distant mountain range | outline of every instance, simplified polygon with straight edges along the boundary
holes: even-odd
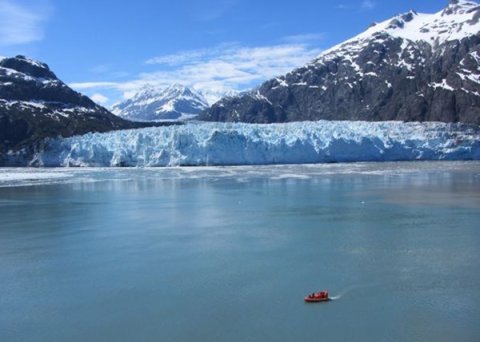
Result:
[[[113,106],[112,111],[115,114],[123,118],[135,121],[183,120],[191,119],[196,116],[203,110],[207,108],[208,104],[201,94],[185,86],[177,84],[174,84],[166,88],[160,89],[148,85],[144,87],[136,94],[132,98]]]
[[[357,120],[380,121],[388,120],[462,122],[480,124],[480,7],[476,1],[450,0],[446,8],[436,14],[422,14],[412,11],[373,25],[361,34],[324,52],[312,62],[285,75],[267,81],[255,90],[221,100],[201,114],[200,119],[211,121],[234,121],[264,123],[326,119],[331,120]]]
[[[195,118],[200,112],[204,110],[224,96],[230,96],[238,94],[233,91],[217,91],[211,90],[199,91],[180,84],[173,84],[167,87],[161,88],[147,85],[142,88],[131,98],[113,106],[111,111],[115,114],[126,119],[136,121],[167,121],[176,120],[183,121]]]

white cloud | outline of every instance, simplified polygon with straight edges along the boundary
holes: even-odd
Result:
[[[230,90],[246,90],[258,85],[262,82],[273,77],[284,74],[307,63],[318,55],[322,51],[305,43],[288,43],[268,46],[248,47],[230,43],[207,49],[185,51],[174,54],[160,56],[149,59],[146,63],[158,66],[156,71],[141,74],[135,79],[125,82],[86,82],[69,84],[75,89],[95,91],[103,89],[116,90],[122,93],[123,97],[127,98],[146,84],[161,87],[175,83],[179,83],[196,88],[201,91],[212,91],[220,93]],[[312,40],[321,36],[305,35],[291,36],[289,40]]]
[[[372,9],[376,7],[374,6],[376,6],[374,2],[370,0],[364,0],[361,5],[362,8],[365,9]]]
[[[105,104],[109,102],[109,98],[99,93],[96,93],[89,97],[93,100],[93,101],[99,104]]]
[[[25,6],[20,5],[10,0],[0,0],[0,46],[8,46],[26,44],[42,40],[45,34],[43,26],[49,15],[49,9],[46,2],[41,8],[28,8]]]
[[[120,86],[120,84],[116,82],[80,82],[78,83],[73,83],[69,84],[72,88],[81,89],[81,90],[97,88],[116,88]]]
[[[209,51],[205,49],[206,50],[201,50],[185,51],[174,54],[165,55],[152,58],[146,61],[147,64],[156,64],[177,65],[182,64],[187,62],[191,62],[192,60],[199,59],[203,57],[209,53]]]

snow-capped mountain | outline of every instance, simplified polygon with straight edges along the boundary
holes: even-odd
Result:
[[[209,106],[201,94],[185,86],[177,84],[174,84],[163,89],[159,89],[149,85],[144,87],[130,99],[116,105],[112,108],[112,112],[120,117],[134,121],[150,121],[173,120],[187,120],[196,117],[200,112]]]
[[[95,131],[107,131],[117,129],[134,127],[132,124],[115,116],[88,98],[74,91],[56,77],[46,64],[28,58],[24,56],[0,59],[0,159],[3,152],[13,148],[15,149],[30,145],[46,137],[70,136]]]
[[[387,120],[464,122],[480,124],[480,6],[476,1],[450,0],[448,6],[440,12],[432,14],[422,14],[412,11],[371,26],[366,31],[351,39],[324,52],[312,62],[285,75],[268,81],[253,91],[219,101],[201,115],[201,119],[213,121],[277,122],[326,119],[331,120],[357,120],[380,121]]]

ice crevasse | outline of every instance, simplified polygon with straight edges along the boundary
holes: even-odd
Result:
[[[53,139],[46,141],[43,147],[30,161],[30,165],[45,166],[174,166],[282,164],[371,161],[433,160],[480,160],[480,128],[473,126],[432,122],[426,123],[335,121],[317,121],[267,125],[238,123],[189,123],[185,125],[128,130],[105,133],[94,133],[63,139]]]

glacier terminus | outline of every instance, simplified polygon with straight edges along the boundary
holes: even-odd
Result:
[[[104,133],[94,133],[62,139],[50,139],[32,156],[11,155],[10,162],[38,166],[176,166],[286,164],[368,161],[445,160],[480,160],[480,131],[478,127],[455,123],[440,123],[436,122],[422,123],[331,121],[317,121],[262,125],[262,124],[228,123],[190,123],[178,126],[148,128]]]

